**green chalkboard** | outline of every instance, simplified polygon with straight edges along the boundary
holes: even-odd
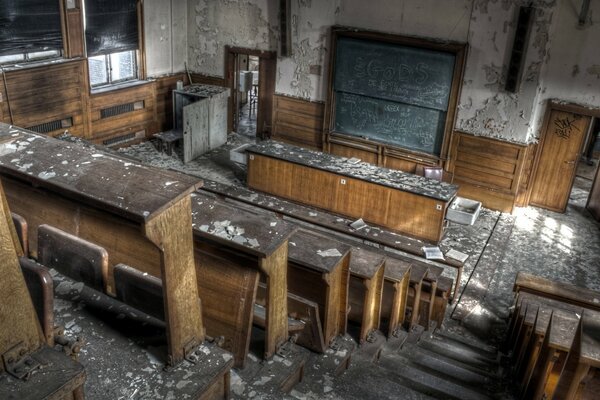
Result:
[[[442,146],[446,112],[434,109],[421,107],[343,92],[338,92],[336,96],[335,121],[335,131],[357,136],[365,137],[380,142],[403,147],[413,150],[439,155]]]
[[[337,40],[333,74],[334,110],[334,131],[367,138],[382,142],[436,155],[440,154],[454,71],[456,55],[452,52],[434,50],[381,41],[340,36]]]

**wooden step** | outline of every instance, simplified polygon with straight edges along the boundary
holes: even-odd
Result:
[[[405,354],[409,357],[412,357],[412,353],[417,354],[438,359],[442,362],[450,363],[462,369],[470,371],[493,380],[497,379],[499,375],[497,370],[495,368],[490,371],[478,365],[473,365],[439,353],[434,350],[430,349],[426,346],[421,346],[407,345],[401,350],[401,354]]]
[[[498,370],[499,363],[497,359],[493,359],[469,346],[460,344],[453,342],[442,340],[438,337],[432,337],[431,339],[425,338],[420,341],[418,345],[431,351],[476,367],[481,368],[489,372],[497,372]]]
[[[324,354],[310,353],[309,358],[306,364],[304,380],[295,387],[290,393],[291,397],[303,398],[303,393],[311,393],[317,396],[316,398],[327,394],[332,387],[335,377],[339,376],[353,366],[354,362],[353,354],[357,345],[355,341],[348,335],[344,335],[336,338],[331,344]]]
[[[494,377],[476,372],[464,367],[459,363],[455,363],[451,360],[429,354],[420,350],[416,347],[412,347],[404,350],[400,353],[387,355],[380,359],[379,365],[386,368],[395,368],[395,364],[402,363],[407,364],[424,372],[469,388],[479,393],[490,395],[490,389],[495,389],[498,379]]]
[[[397,355],[382,358],[379,363],[379,368],[389,371],[392,376],[396,376],[398,382],[412,389],[438,398],[452,400],[483,400],[490,399],[490,397],[471,388],[463,385],[450,378],[442,377],[435,373],[431,373],[415,367],[405,358]]]
[[[436,397],[409,386],[410,382],[401,379],[397,374],[376,365],[363,363],[365,364],[355,365],[333,382],[333,393],[343,399],[354,400],[364,400],[368,399],[389,400],[407,399],[416,400],[429,400]]]
[[[266,360],[262,359],[265,331],[258,327],[253,327],[251,337],[250,352],[244,368],[235,370],[240,382],[235,386],[232,395],[234,399],[244,399],[258,395],[267,398],[272,396],[281,398],[299,383],[304,377],[306,363],[310,352],[304,348],[289,342],[282,345],[274,356]]]

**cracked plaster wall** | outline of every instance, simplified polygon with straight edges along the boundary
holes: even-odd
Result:
[[[486,136],[525,144],[535,131],[536,109],[541,66],[546,58],[550,27],[556,5],[556,0],[541,1],[533,1],[536,11],[527,49],[524,70],[520,88],[515,94],[504,91],[507,67],[510,58],[517,16],[521,5],[527,5],[530,1],[510,0],[474,0],[469,33],[469,52],[466,65],[456,124],[456,129],[477,135]]]
[[[330,26],[340,25],[405,35],[470,43],[455,127],[462,131],[519,143],[535,142],[547,98],[556,98],[599,108],[600,58],[594,39],[600,38],[600,25],[596,21],[600,12],[598,4],[592,2],[587,25],[582,28],[576,27],[581,0],[532,0],[536,11],[527,51],[523,78],[518,93],[509,93],[503,90],[519,6],[530,4],[529,0],[370,0],[291,0],[292,57],[278,58],[276,93],[317,101],[326,101],[329,42],[327,34]],[[188,0],[187,41],[188,67],[196,73],[224,77],[224,46],[228,45],[265,50],[277,50],[279,37],[278,26],[278,2],[274,0]]]
[[[547,99],[557,99],[561,101],[576,103],[591,108],[600,108],[600,52],[599,48],[600,30],[600,3],[591,0],[588,16],[584,26],[579,26],[578,21],[581,4],[581,0],[561,0],[554,16],[548,49],[547,61],[542,67],[542,71],[537,106],[539,111],[535,123],[538,128],[541,124]]]
[[[187,26],[187,0],[144,0],[144,35],[145,41],[147,76],[154,77],[183,71],[186,58]]]
[[[327,76],[329,57],[329,45],[328,30],[333,24],[414,36],[425,36],[443,40],[465,41],[467,37],[471,0],[449,0],[442,2],[435,0],[374,0],[370,1],[353,0],[320,1],[316,0],[292,0],[292,42],[293,56],[279,59],[276,92],[315,101],[326,101],[328,81]],[[312,65],[320,73],[310,73]]]
[[[188,34],[187,38],[188,52],[188,66],[191,71],[210,76],[224,77],[225,71],[225,45],[260,50],[276,50],[278,41],[277,14],[279,5],[273,0],[189,0],[187,5],[188,11]]]
[[[332,1],[312,0],[291,0],[291,33],[292,53],[291,57],[278,57],[276,92],[278,93],[315,101],[324,101],[326,97],[327,86],[328,54],[328,31],[331,25],[335,25],[335,16],[338,9],[339,0]],[[313,70],[311,74],[311,65]]]

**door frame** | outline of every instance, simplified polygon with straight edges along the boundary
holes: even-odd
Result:
[[[551,99],[547,101],[543,122],[540,131],[540,137],[537,146],[531,173],[529,181],[532,183],[528,186],[525,205],[527,206],[531,205],[531,197],[538,171],[540,161],[546,138],[550,121],[550,117],[553,111],[558,111],[569,112],[582,115],[593,118],[600,118],[600,109],[594,109],[573,103],[568,103],[555,99]],[[581,152],[584,145],[585,137],[581,141],[580,147],[578,151],[578,159],[575,161],[578,162],[581,157]],[[569,193],[572,189],[576,174],[574,173],[571,179]],[[555,210],[553,211],[564,212],[566,208],[566,205],[564,210]]]
[[[258,104],[256,114],[256,136],[261,139],[268,139],[271,135],[272,118],[273,112],[272,108],[275,91],[275,85],[277,54],[275,51],[268,51],[232,46],[225,46],[226,85],[231,89],[231,95],[229,99],[228,128],[229,133],[233,130],[233,118],[236,111],[234,101],[235,96],[233,91],[238,89],[235,86],[237,79],[234,75],[236,68],[237,55],[242,54],[259,57],[259,63]]]

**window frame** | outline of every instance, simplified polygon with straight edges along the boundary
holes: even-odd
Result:
[[[63,49],[53,49],[49,50],[45,50],[26,52],[22,52],[10,54],[2,55],[0,57],[0,63],[3,67],[8,66],[14,66],[20,64],[29,64],[53,60],[59,60],[64,59],[64,55]],[[56,54],[52,55],[32,57],[31,55],[38,53],[47,53],[49,52],[55,52]],[[18,60],[11,60],[3,62],[2,59],[6,57],[15,57],[20,55],[22,58]]]
[[[139,55],[140,50],[138,50],[116,51],[118,52],[108,53],[90,57],[87,57],[88,69],[88,77],[91,90],[99,89],[122,84],[128,82],[141,81],[139,63],[140,62]],[[124,53],[129,52],[133,53],[134,75],[133,77],[129,78],[113,80],[112,77],[113,76],[111,62],[111,55],[119,53]],[[96,57],[104,57],[105,61],[106,74],[107,78],[106,82],[98,84],[92,84],[90,64],[90,59]]]
[[[146,77],[145,56],[144,24],[143,1],[136,0],[137,12],[138,46],[136,50],[125,50],[128,51],[133,51],[135,56],[134,58],[136,77],[129,79],[123,79],[115,81],[111,81],[111,72],[108,66],[110,62],[110,54],[125,52],[123,51],[116,51],[111,53],[101,54],[108,58],[106,62],[107,66],[108,79],[108,83],[98,84],[92,86],[89,71],[89,61],[90,57],[87,52],[87,45],[85,36],[86,24],[86,19],[85,0],[80,0],[81,8],[81,17],[83,25],[82,33],[85,58],[87,63],[88,71],[87,77],[90,92],[110,90],[113,86],[117,90],[121,85],[133,84],[145,81]]]

